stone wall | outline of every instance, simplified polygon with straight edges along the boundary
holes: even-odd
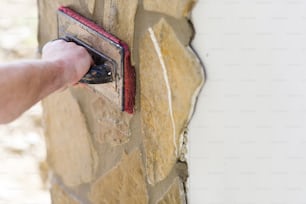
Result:
[[[81,86],[71,87],[64,91],[53,94],[43,101],[46,139],[48,152],[48,162],[51,174],[51,190],[53,204],[106,203],[187,203],[185,182],[188,176],[187,163],[185,159],[188,125],[194,109],[196,98],[204,80],[203,69],[196,55],[189,46],[194,32],[189,18],[191,10],[194,4],[194,0],[138,0],[96,0],[39,0],[39,6],[40,22],[39,27],[39,40],[41,48],[47,41],[57,38],[57,28],[56,11],[59,6],[68,6],[97,23],[129,44],[132,54],[132,62],[136,69],[137,77],[137,91],[135,113],[130,115],[117,109],[108,99]]]

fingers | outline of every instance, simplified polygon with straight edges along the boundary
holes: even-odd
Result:
[[[49,61],[58,62],[55,64],[60,64],[60,65],[64,71],[66,78],[67,84],[74,84],[78,82],[86,73],[90,67],[91,64],[93,64],[93,60],[91,56],[84,47],[78,45],[73,42],[67,42],[63,39],[59,39],[54,41],[48,42],[44,47],[42,51],[42,59]]]

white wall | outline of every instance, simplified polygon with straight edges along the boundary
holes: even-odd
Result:
[[[192,120],[189,133],[189,160],[190,166],[189,203],[196,204],[306,204],[306,46],[306,0],[199,0],[193,14],[193,20],[195,24],[196,34],[193,45],[199,54],[205,66],[207,80],[201,93],[195,114]]]

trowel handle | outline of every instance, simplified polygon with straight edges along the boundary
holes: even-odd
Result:
[[[80,81],[81,83],[94,84],[99,84],[111,82],[114,80],[115,66],[116,68],[115,62],[108,57],[101,53],[96,50],[87,44],[77,38],[73,36],[66,36],[63,38],[59,38],[68,42],[72,42],[76,43],[76,44],[84,47],[89,53],[92,57],[94,62],[94,65],[92,65],[87,73],[83,77]]]
[[[89,70],[83,77],[79,82],[83,83],[92,84],[98,84],[111,82],[113,81],[112,70],[107,65],[103,64],[101,65],[92,65]]]

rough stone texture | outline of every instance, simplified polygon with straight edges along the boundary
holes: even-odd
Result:
[[[85,1],[87,2],[88,12],[89,10],[90,14],[93,14],[95,6],[96,0],[89,0]]]
[[[66,6],[70,7],[84,16],[97,22],[92,16],[93,13],[104,13],[105,15],[104,24],[116,35],[131,45],[132,45],[134,29],[134,20],[137,4],[137,0],[126,1],[122,0],[115,1],[113,0],[104,0],[105,9],[98,9],[97,6],[100,8],[104,1],[88,0],[56,0],[54,1],[43,0],[38,1],[40,14],[39,37],[40,47],[48,41],[57,38],[57,16],[56,11],[61,6]],[[108,101],[94,94],[89,95],[82,98],[80,96],[78,100],[81,105],[83,113],[88,121],[88,125],[89,131],[100,144],[108,143],[115,145],[126,143],[130,134],[129,123],[132,116],[122,112],[115,107]],[[74,96],[77,97],[80,95],[84,96],[84,93],[77,93],[74,90]],[[115,15],[107,14],[113,10],[117,11],[113,14]],[[115,24],[112,24],[112,18],[115,19]],[[111,4],[112,9],[108,8]]]
[[[130,127],[130,122],[132,115],[122,111],[108,100],[106,98],[87,89],[78,87],[74,87],[72,91],[73,96],[77,99],[81,107],[86,119],[89,130],[96,142],[103,144],[107,143],[113,145],[118,145],[126,143],[129,139],[131,134]]]
[[[68,194],[59,186],[55,184],[55,185],[52,186],[51,190],[52,204],[82,204],[74,198],[72,197]]]
[[[153,0],[155,1],[149,0],[144,0],[144,2],[143,2],[145,10],[159,12],[168,15],[178,18],[189,16],[189,14],[196,0]]]
[[[46,0],[39,0],[38,2],[37,0],[39,7],[39,30],[38,35],[39,45],[41,49],[43,45],[49,41],[57,38],[57,11],[60,6],[67,6],[75,10],[80,13],[84,16],[90,19],[91,19],[94,9],[96,2],[95,0],[52,0],[54,1]]]
[[[141,154],[139,150],[135,150],[135,151],[129,154],[124,154],[121,161],[118,166],[115,167],[102,177],[98,179],[96,183],[94,183],[89,194],[89,199],[94,203],[104,203],[111,204],[124,203],[143,204],[148,202],[148,196],[146,188],[145,178],[144,173],[143,164],[141,160]]]
[[[190,119],[195,104],[195,100],[203,83],[204,78],[203,74],[203,70],[199,60],[192,50],[188,47],[183,46],[177,38],[175,33],[167,22],[162,19],[153,29],[153,31],[160,49],[162,56],[159,61],[163,60],[166,68],[170,87],[171,87],[171,95],[173,114],[175,125],[176,139],[177,145],[181,145],[183,137],[183,133]]]
[[[203,82],[203,75],[201,66],[194,53],[188,47],[184,47],[177,38],[175,33],[168,23],[163,19],[152,28],[151,27],[140,42],[140,76],[141,96],[140,100],[142,124],[146,157],[146,167],[149,180],[149,183],[154,184],[164,179],[169,173],[177,159],[182,141],[182,133],[188,122],[195,102],[195,96],[198,92],[199,88]]]
[[[93,147],[89,132],[88,131],[84,117],[76,100],[75,100],[68,89],[66,91],[54,94],[43,102],[45,121],[46,126],[45,129],[47,135],[46,139],[48,151],[48,158],[49,164],[56,173],[61,176],[66,185],[71,186],[75,186],[84,183],[89,182],[93,179],[95,171],[97,167],[97,156]]]
[[[179,178],[176,178],[173,183],[170,187],[169,189],[160,201],[158,201],[158,204],[185,204],[186,202],[184,188],[182,183]]]
[[[55,176],[52,186],[52,199],[55,204],[74,204],[80,202],[75,198],[92,203],[152,203],[156,201],[160,203],[185,203],[185,197],[183,183],[187,176],[186,167],[178,169],[178,160],[184,157],[183,136],[193,111],[196,96],[203,81],[203,73],[202,68],[196,56],[188,46],[192,35],[192,30],[188,20],[189,12],[195,0],[158,0],[154,1],[144,0],[105,0],[101,1],[91,0],[39,0],[40,13],[39,36],[40,48],[48,41],[57,37],[57,27],[56,12],[59,6],[68,6],[88,18],[93,20],[118,37],[129,44],[132,54],[132,59],[137,71],[137,110],[133,116],[120,111],[109,99],[81,86],[74,87],[64,92],[54,94],[46,99],[43,103],[45,114],[46,134],[48,149],[48,163]],[[138,7],[142,7],[136,15]],[[161,19],[167,14],[166,20]],[[153,24],[154,26],[146,29]]]
[[[138,2],[138,0],[105,0],[104,13],[104,19],[103,24],[104,28],[118,37],[124,41],[129,45],[129,46],[131,50],[133,45],[134,31],[134,21],[136,13]]]
[[[141,113],[144,139],[146,162],[146,167],[149,180],[150,183],[154,183],[165,178],[172,168],[172,167],[176,160],[176,144],[174,138],[174,129],[172,122],[171,114],[169,108],[168,90],[163,76],[163,72],[157,55],[154,50],[154,46],[149,34],[148,32],[140,43],[140,74],[141,96],[140,102],[141,106]]]

